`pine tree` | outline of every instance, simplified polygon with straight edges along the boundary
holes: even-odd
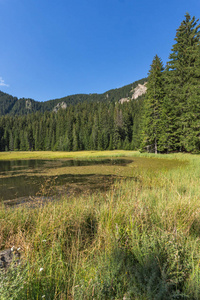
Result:
[[[73,125],[73,151],[78,151],[79,149],[79,144],[77,131],[75,122]]]
[[[9,151],[13,151],[14,149],[14,141],[12,131],[10,131],[9,138]]]
[[[172,52],[169,57],[169,61],[166,68],[166,100],[165,98],[166,106],[166,113],[168,117],[168,134],[167,141],[168,139],[169,150],[178,151],[194,151],[200,149],[200,68],[200,34],[198,22],[200,20],[195,20],[195,17],[191,18],[189,14],[186,12],[185,19],[177,30],[175,39],[176,43],[173,45]]]
[[[14,151],[16,151],[20,149],[20,143],[19,134],[16,130],[14,140]]]
[[[130,146],[132,150],[135,150],[139,148],[140,144],[140,137],[141,135],[139,133],[140,128],[139,127],[140,124],[138,119],[137,116],[135,116],[132,130],[132,139],[131,146]]]
[[[91,143],[92,141],[91,149],[96,150],[98,149],[98,119],[96,115],[95,114],[94,118],[92,130],[91,137],[92,135],[92,138]]]
[[[144,105],[143,134],[142,148],[146,149],[148,152],[152,152],[156,153],[160,150],[159,148],[160,138],[162,127],[162,121],[161,117],[162,111],[162,104],[164,96],[163,77],[163,64],[160,58],[156,55],[153,60],[149,73],[147,85],[147,91],[145,97]]]

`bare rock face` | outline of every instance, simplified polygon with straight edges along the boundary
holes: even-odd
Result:
[[[138,84],[138,85],[134,90],[134,92],[132,96],[132,99],[136,99],[140,96],[146,93],[147,88],[146,86],[147,82],[146,82],[142,85],[143,84]]]
[[[26,100],[26,109],[30,109],[29,110],[32,108],[32,104],[30,100]]]
[[[119,101],[119,103],[123,104],[125,102],[129,102],[130,100],[130,98],[121,98]]]
[[[141,96],[146,93],[147,88],[146,86],[147,82],[146,82],[142,85],[143,84],[138,84],[136,88],[130,91],[133,93],[131,98],[127,97],[128,98],[121,98],[119,101],[119,103],[124,104],[122,103],[129,102],[131,100],[136,99],[140,96]]]
[[[66,109],[67,108],[67,104],[65,102],[61,102],[59,103],[54,107],[53,112],[58,112],[59,109]]]
[[[5,251],[0,251],[0,269],[4,269],[8,268],[12,261],[15,260],[16,264],[18,264],[19,263],[20,255],[19,251],[15,250],[11,248],[12,249],[3,250]]]

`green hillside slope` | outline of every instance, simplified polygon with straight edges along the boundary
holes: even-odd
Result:
[[[39,111],[40,112],[51,111],[59,109],[59,104],[70,105],[75,105],[82,102],[87,101],[89,102],[94,101],[118,101],[122,98],[127,98],[132,96],[135,86],[136,88],[138,84],[142,84],[148,79],[144,78],[133,83],[120,88],[110,90],[102,94],[79,94],[67,96],[59,99],[55,99],[43,102],[36,101],[32,99],[27,98],[23,98],[19,99],[8,94],[4,93],[0,90],[0,116],[9,115],[25,115]]]

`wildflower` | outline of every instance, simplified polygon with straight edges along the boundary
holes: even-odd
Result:
[[[18,251],[22,248],[18,247],[17,250]]]
[[[40,268],[39,272],[43,271],[43,268]]]
[[[14,251],[15,246],[12,246],[11,249],[11,251]]]
[[[42,298],[45,298],[45,295],[43,295]]]
[[[43,239],[45,240],[42,240],[42,242],[46,242],[48,240]]]

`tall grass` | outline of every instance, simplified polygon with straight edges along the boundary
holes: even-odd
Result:
[[[22,255],[21,264],[17,267],[13,265],[6,271],[0,271],[0,299],[127,299],[200,299],[200,272],[199,268],[200,256],[200,203],[199,199],[200,191],[200,157],[189,155],[170,155],[169,158],[187,160],[188,164],[175,169],[146,171],[139,170],[132,179],[117,181],[109,192],[97,193],[90,196],[83,196],[67,198],[35,207],[22,206],[13,209],[1,206],[0,213],[0,249],[6,249],[13,246],[20,249]]]

